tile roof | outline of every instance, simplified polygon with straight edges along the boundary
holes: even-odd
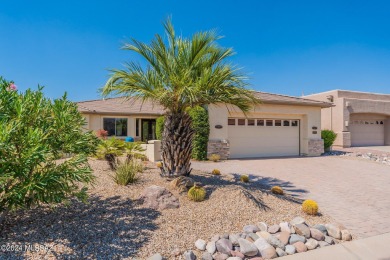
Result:
[[[87,113],[117,114],[135,114],[156,115],[160,115],[164,114],[164,109],[159,104],[148,101],[143,102],[134,98],[126,99],[122,97],[116,98],[110,98],[98,100],[94,100],[77,102],[78,107],[80,112]],[[333,104],[326,102],[318,101],[310,99],[289,96],[277,94],[268,93],[264,92],[255,92],[255,95],[260,99],[262,103],[278,104],[299,105],[314,106],[325,107],[329,107]]]

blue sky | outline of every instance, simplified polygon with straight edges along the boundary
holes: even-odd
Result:
[[[121,68],[123,62],[140,58],[127,51],[120,50],[121,45],[131,37],[148,42],[155,34],[163,32],[161,22],[171,14],[176,30],[187,36],[199,30],[217,29],[225,38],[220,41],[221,45],[234,48],[237,54],[232,60],[250,76],[251,89],[297,96],[335,89],[346,89],[390,94],[390,1],[312,1],[245,0],[239,1],[223,0],[175,1],[171,0],[149,1],[132,1],[128,0],[94,1],[26,1],[2,1],[0,8],[0,75],[9,80],[14,80],[19,89],[35,88],[39,84],[45,86],[45,93],[51,98],[60,97],[66,90],[70,99],[75,101],[99,98],[97,90],[108,79],[108,68]]]

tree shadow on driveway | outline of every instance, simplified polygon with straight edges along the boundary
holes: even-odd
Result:
[[[44,245],[55,248],[46,252],[39,252],[39,260],[50,256],[58,259],[120,259],[135,256],[142,245],[148,242],[152,233],[159,227],[154,223],[161,212],[152,209],[137,207],[136,202],[116,196],[107,198],[102,198],[98,196],[90,196],[88,205],[74,200],[70,206],[61,205],[54,208],[39,208],[31,210],[19,211],[9,215],[3,224],[0,239],[0,244],[29,245],[33,244]],[[25,252],[3,252],[1,259],[26,259]]]

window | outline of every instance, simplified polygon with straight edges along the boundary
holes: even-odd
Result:
[[[251,119],[248,119],[248,126],[254,126],[255,124],[255,120]]]
[[[290,126],[290,121],[288,120],[283,120],[283,126]]]
[[[139,133],[139,120],[141,120],[137,118],[136,121],[136,135],[137,137],[140,136]]]
[[[291,126],[297,127],[298,125],[298,120],[294,120],[291,122]]]
[[[127,136],[127,119],[125,118],[103,118],[103,129],[107,131],[109,136]]]
[[[238,125],[245,125],[245,119],[238,119]]]
[[[281,126],[282,124],[281,120],[275,120],[275,126]]]
[[[273,120],[266,120],[266,126],[273,126]]]
[[[257,126],[264,126],[264,120],[257,120]]]
[[[228,125],[235,125],[235,119],[228,119]]]

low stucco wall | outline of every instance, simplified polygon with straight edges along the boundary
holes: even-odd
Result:
[[[151,140],[146,144],[141,144],[141,145],[145,150],[144,154],[145,154],[149,161],[154,162],[160,161],[161,159],[161,141],[159,140]]]

